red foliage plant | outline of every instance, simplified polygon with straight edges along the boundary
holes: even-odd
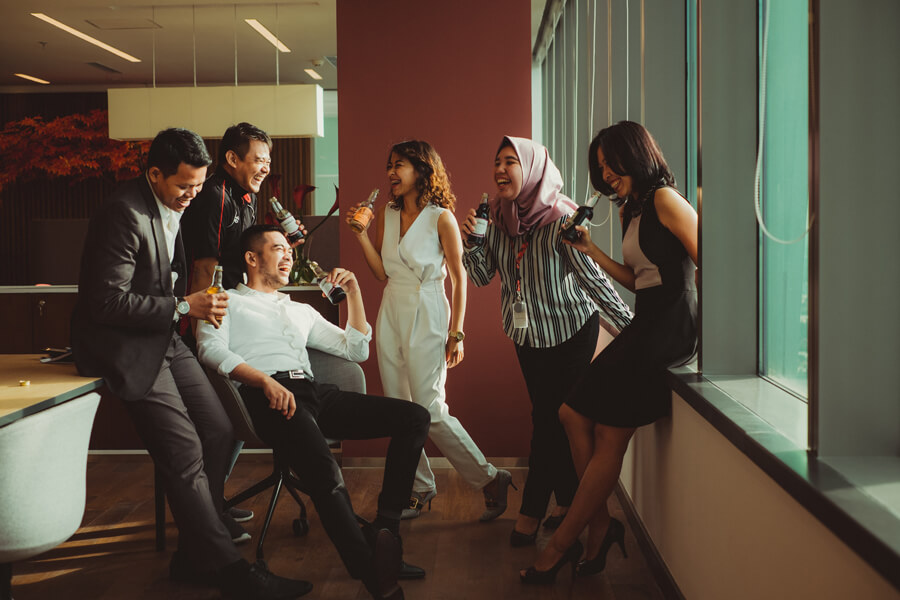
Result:
[[[108,137],[108,115],[106,110],[96,109],[84,114],[73,114],[45,121],[40,117],[30,117],[7,123],[0,132],[0,190],[12,182],[48,178],[68,177],[73,182],[105,176],[112,176],[116,181],[135,177],[141,173],[150,141],[123,141],[113,140]]]

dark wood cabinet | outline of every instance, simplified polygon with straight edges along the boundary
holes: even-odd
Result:
[[[73,288],[71,292],[26,293],[22,292],[0,293],[0,353],[38,353],[49,347],[62,348],[69,345],[70,331],[70,320],[77,296]]]

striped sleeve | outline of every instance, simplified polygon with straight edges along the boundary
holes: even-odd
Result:
[[[579,284],[607,316],[611,323],[617,327],[620,331],[631,322],[633,316],[629,308],[620,297],[605,274],[594,261],[584,254],[568,245],[562,244],[566,258]]]
[[[489,230],[486,236],[485,242],[482,246],[469,249],[464,249],[463,258],[463,263],[469,277],[477,287],[482,287],[488,285],[493,278],[496,272],[496,261],[490,248],[492,245],[491,241],[493,225],[489,225]]]

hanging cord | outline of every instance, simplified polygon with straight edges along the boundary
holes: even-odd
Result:
[[[571,169],[570,181],[572,185],[573,197],[577,197],[577,191],[578,163],[577,159],[578,121],[578,76],[579,22],[579,17],[576,4],[572,6],[575,32],[574,35],[574,41],[571,46],[572,50],[572,56],[574,65],[573,70],[573,82],[576,84],[573,86],[572,135],[572,154],[570,159]]]
[[[625,108],[625,119],[629,121],[630,88],[630,13],[629,0],[625,0],[625,17],[626,22],[625,35],[625,84],[626,89]]]
[[[760,195],[761,179],[761,167],[763,155],[765,128],[766,104],[767,56],[769,21],[769,15],[768,2],[763,2],[763,34],[762,63],[760,76],[759,107],[759,139],[754,181],[754,203],[756,219],[764,235],[774,242],[785,245],[793,244],[803,239],[809,232],[812,226],[814,215],[808,215],[806,230],[799,236],[790,240],[784,240],[772,234],[765,225],[761,209]]]
[[[596,26],[597,0],[593,0],[593,18],[592,27],[590,60],[591,80],[589,110],[589,126],[592,132],[594,127],[594,112],[596,66],[593,59],[596,55]],[[588,177],[588,182],[585,188],[585,198],[584,203],[586,203],[590,196],[590,177]],[[586,8],[589,18],[590,16],[591,3],[586,3]]]

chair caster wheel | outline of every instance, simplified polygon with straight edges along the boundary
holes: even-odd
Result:
[[[299,518],[293,520],[292,524],[293,532],[296,537],[301,537],[306,535],[309,531],[309,524],[308,520]]]

